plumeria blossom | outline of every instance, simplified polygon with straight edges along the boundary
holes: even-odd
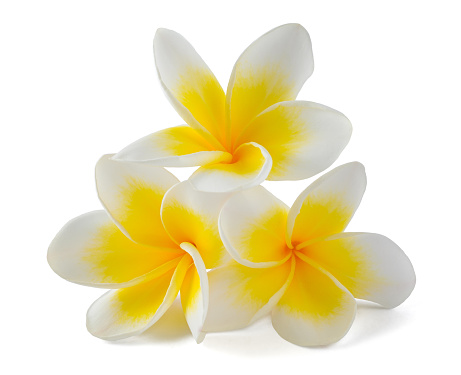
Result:
[[[219,229],[223,242],[235,261],[209,272],[210,305],[204,331],[221,331],[244,327],[264,315],[271,313],[273,326],[280,336],[296,345],[307,346],[327,345],[336,342],[346,334],[354,319],[356,311],[356,298],[372,301],[388,308],[396,307],[409,296],[415,285],[415,274],[411,263],[402,250],[391,240],[381,235],[368,233],[343,233],[361,200],[366,186],[366,175],[362,165],[356,162],[341,166],[324,175],[302,192],[290,209],[261,186],[234,194],[224,205],[219,218]]]
[[[269,31],[250,45],[238,59],[233,67],[226,94],[209,68],[191,45],[178,33],[165,29],[158,29],[154,41],[155,62],[162,87],[174,108],[187,124],[162,130],[140,139],[116,154],[115,159],[148,163],[152,165],[168,167],[181,167],[202,166],[190,177],[190,181],[198,190],[218,192],[243,190],[260,184],[265,180],[297,180],[311,177],[328,167],[335,161],[350,139],[351,125],[348,119],[338,111],[317,103],[295,100],[304,83],[313,71],[313,58],[310,38],[306,30],[298,24],[287,24]]]
[[[180,291],[181,303],[190,329],[198,343],[205,337],[201,330],[207,312],[208,300],[208,284],[206,270],[223,264],[228,256],[220,238],[217,223],[219,211],[227,194],[202,193],[196,190],[187,181],[180,183],[171,173],[159,167],[113,161],[110,154],[100,159],[96,167],[97,190],[105,211],[94,211],[75,218],[65,225],[49,246],[48,261],[53,270],[66,280],[83,285],[111,289],[92,304],[87,313],[87,327],[91,334],[106,340],[115,340],[141,333],[157,321],[171,305]]]

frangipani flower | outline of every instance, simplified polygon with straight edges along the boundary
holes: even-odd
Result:
[[[366,185],[366,178],[363,166],[358,163],[350,163],[339,167],[324,175],[302,192],[290,209],[261,186],[234,195],[225,203],[219,218],[219,228],[222,240],[233,258],[238,261],[209,272],[210,305],[204,331],[220,331],[240,328],[271,312],[273,325],[280,336],[293,343],[303,346],[325,345],[336,342],[346,334],[354,320],[356,309],[356,298],[372,301],[388,308],[396,307],[409,296],[415,285],[415,274],[410,261],[400,248],[386,237],[376,234],[343,232],[361,201]]]
[[[235,191],[257,186],[265,180],[297,180],[311,177],[328,167],[335,161],[350,139],[351,125],[348,119],[337,111],[316,103],[294,100],[304,83],[313,71],[313,60],[310,38],[305,29],[297,24],[287,24],[274,29],[253,42],[241,55],[233,68],[226,95],[211,71],[194,49],[183,37],[174,31],[158,29],[154,42],[155,61],[161,84],[170,102],[187,124],[159,131],[141,139],[122,150],[114,157],[119,160],[144,162],[159,166],[172,167],[201,166],[190,178],[191,183],[201,191]]]
[[[188,181],[180,183],[172,174],[162,168],[130,163],[112,161],[109,154],[100,159],[96,167],[97,191],[106,211],[94,211],[75,218],[63,227],[49,247],[48,261],[53,270],[68,281],[89,286],[112,289],[93,303],[87,312],[87,329],[94,335],[105,340],[115,340],[141,333],[157,321],[170,306],[180,291],[182,306],[191,331],[198,343],[205,337],[201,330],[207,312],[208,300],[208,286],[206,268],[213,268],[225,262],[228,256],[219,236],[217,225],[219,211],[227,195],[199,192],[192,188]]]

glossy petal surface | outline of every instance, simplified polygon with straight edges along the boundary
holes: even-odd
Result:
[[[227,91],[226,100],[227,109],[231,124],[232,138],[234,142],[254,117],[273,104],[283,101],[294,100],[302,86],[313,71],[313,58],[310,38],[307,32],[300,24],[288,24],[276,28],[265,34],[251,44],[242,54],[237,61],[232,72]]]
[[[126,147],[113,157],[117,160],[143,162],[156,166],[173,167],[187,167],[204,165],[223,162],[228,162],[232,159],[232,155],[223,151],[216,151],[196,130],[189,126],[178,126],[159,131],[138,140]]]
[[[342,232],[348,224],[360,203],[366,187],[366,177],[363,165],[357,162],[353,162],[338,167],[319,178],[300,194],[289,211],[287,223],[287,243],[295,246],[306,241],[317,240],[330,235]]]
[[[59,275],[69,281],[80,284],[97,287],[108,288],[120,288],[137,284],[153,277],[160,271],[166,267],[173,266],[179,262],[178,258],[183,252],[178,248],[160,248],[137,244],[126,237],[112,221],[105,211],[95,211],[80,216],[72,220],[63,227],[51,244],[48,251],[48,261],[52,269]]]
[[[222,163],[204,166],[198,169],[188,180],[198,189],[202,191],[213,192],[230,192],[248,189],[260,184],[266,179],[270,172],[272,165],[272,160],[270,154],[261,146],[253,142],[243,144],[234,152],[232,161],[228,163]]]
[[[249,190],[235,194],[227,201],[222,210],[219,221],[220,234],[226,248],[235,260],[248,267],[270,267],[280,264],[290,256],[291,252],[287,247],[285,241],[285,230],[288,211],[288,207],[264,188],[260,186]]]
[[[208,310],[209,292],[208,278],[205,265],[197,249],[191,243],[182,243],[181,248],[188,252],[193,259],[194,263],[189,268],[187,272],[182,286],[180,292],[181,298],[181,302],[185,316],[191,331],[197,343],[201,343],[206,335],[202,330]]]
[[[357,298],[368,300],[379,303],[385,307],[392,308],[398,306],[410,295],[414,288],[416,280],[414,271],[411,262],[402,250],[391,240],[381,235],[368,233],[341,233],[327,238],[323,241],[316,242],[302,249],[303,253],[327,270],[345,287]]]
[[[173,106],[186,122],[200,132],[202,136],[212,143],[219,144],[216,140],[224,141],[224,126],[225,95],[223,90],[211,71],[187,40],[179,34],[173,31],[165,29],[158,29],[154,41],[154,50],[156,65],[160,80],[168,98]]]
[[[213,268],[219,266],[228,259],[228,255],[220,238],[218,227],[218,219],[219,213],[224,203],[228,198],[228,194],[212,193],[206,193],[196,190],[187,180],[176,185],[166,194],[162,204],[162,220],[167,231],[173,240],[179,245],[185,242],[191,243],[196,247],[202,258],[207,268]]]
[[[272,170],[267,179],[272,180],[296,180],[308,178],[328,168],[338,157],[350,139],[352,127],[348,119],[341,113],[328,107],[316,103],[300,101],[291,101],[274,104],[256,117],[243,132],[237,141],[242,143],[253,141],[263,146],[271,155],[273,162]]]
[[[111,159],[111,155],[105,155],[98,162],[96,168],[96,181],[99,197],[105,208],[122,230],[133,240],[140,243],[153,246],[176,247],[165,231],[160,218],[160,208],[163,197],[167,190],[180,181],[164,168],[150,166],[145,164],[115,161]]]
[[[210,304],[204,330],[209,332],[230,330],[242,328],[250,324],[259,318],[269,313],[277,303],[287,288],[293,275],[294,268],[290,260],[281,265],[269,268],[250,268],[235,262],[213,270],[209,272],[210,296]]]
[[[342,338],[348,331],[355,317],[356,305],[354,297],[336,280],[321,269],[297,257],[293,280],[272,313],[272,323],[279,335],[288,341],[301,346],[314,346],[327,345],[335,342]]]
[[[108,292],[93,303],[90,307],[87,314],[87,327],[90,333],[97,337],[107,340],[117,340],[141,333],[157,321],[173,303],[179,291],[187,271],[193,260],[186,253],[177,267],[150,281],[134,286]]]

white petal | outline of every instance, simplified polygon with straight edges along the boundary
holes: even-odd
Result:
[[[311,42],[308,33],[300,24],[287,24],[269,31],[254,42],[244,51],[237,61],[232,72],[227,91],[226,100],[227,110],[230,115],[232,133],[234,141],[253,118],[270,106],[280,101],[294,100],[302,86],[313,71],[313,60]]]
[[[356,303],[354,298],[347,289],[323,269],[304,257],[300,259],[297,253],[296,265],[293,280],[272,313],[272,323],[279,335],[288,341],[301,346],[318,346],[331,344],[341,339],[349,330],[355,317],[356,309]]]
[[[333,109],[316,103],[301,101],[289,101],[275,104],[268,108],[253,120],[238,139],[237,144],[252,141],[262,145],[271,155],[273,162],[273,167],[267,180],[296,180],[308,178],[328,168],[338,157],[349,141],[352,130],[349,120],[341,113]]]
[[[87,328],[92,335],[107,340],[116,340],[139,334],[151,326],[162,316],[175,300],[187,271],[192,261],[186,253],[176,268],[148,282],[127,288],[110,291],[102,296],[91,305],[87,314]]]
[[[289,285],[293,276],[294,266],[294,259],[275,267],[267,268],[252,268],[246,267],[236,262],[232,262],[228,265],[212,270],[208,273],[210,288],[210,304],[204,330],[209,332],[213,332],[239,329],[251,324],[262,316],[269,314],[285,292]]]
[[[165,195],[161,209],[162,221],[166,230],[174,241],[179,245],[185,242],[194,244],[203,259],[207,268],[213,268],[221,265],[227,261],[229,257],[220,238],[218,227],[218,219],[219,213],[225,201],[229,198],[229,194],[217,193],[206,193],[196,190],[189,181],[184,181],[171,188]]]
[[[96,166],[96,183],[99,197],[102,203],[115,222],[125,234],[138,243],[154,246],[176,247],[165,231],[160,216],[161,203],[165,192],[180,180],[163,168],[152,166],[145,164],[117,161],[111,159],[111,155],[105,155],[98,162]]]
[[[300,194],[289,211],[287,222],[287,244],[296,246],[304,242],[342,232],[350,221],[360,203],[366,187],[366,177],[363,165],[357,162],[352,162],[338,167],[325,174],[314,182]]]
[[[114,160],[133,161],[147,163],[154,166],[173,167],[188,167],[205,165],[223,162],[228,162],[232,159],[232,155],[227,152],[214,150],[212,146],[194,129],[188,126],[177,126],[156,132],[140,139],[129,145],[119,152],[113,158]]]
[[[80,216],[67,223],[56,236],[50,245],[48,252],[48,262],[51,267],[58,275],[71,282],[89,286],[105,288],[119,288],[131,286],[150,279],[166,268],[174,268],[179,261],[179,257],[183,252],[179,249],[158,248],[136,244],[124,235],[104,211],[95,211]]]
[[[227,201],[222,210],[219,219],[219,231],[224,244],[231,255],[236,261],[246,266],[259,268],[272,267],[283,263],[292,254],[285,242],[285,232],[288,207],[269,192],[264,187],[259,186],[249,190],[235,194]]]
[[[388,308],[396,307],[406,300],[413,290],[416,282],[416,278],[412,264],[403,251],[393,241],[381,235],[368,233],[341,233],[327,238],[323,241],[315,242],[301,250],[304,254],[315,261],[329,272],[357,298],[374,301]]]
[[[231,192],[243,190],[259,185],[266,179],[270,172],[272,165],[272,160],[270,154],[261,146],[255,143],[252,142],[243,144],[234,152],[233,159],[230,163],[223,163],[204,166],[198,169],[188,180],[199,190],[209,192]]]
[[[181,248],[187,252],[192,258],[194,262],[190,267],[185,277],[181,290],[181,303],[190,329],[197,343],[201,343],[206,335],[202,330],[207,314],[209,301],[209,290],[208,279],[205,265],[198,251],[192,244],[186,242],[181,244]]]
[[[159,29],[155,35],[154,44],[154,53],[158,74],[163,88],[169,100],[178,113],[188,124],[196,129],[206,139],[218,149],[224,150],[219,142],[225,142],[225,93],[209,68],[186,39],[176,32],[165,29]]]

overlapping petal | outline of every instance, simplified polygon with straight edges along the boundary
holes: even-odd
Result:
[[[163,29],[158,30],[154,42],[155,59],[160,80],[167,96],[177,111],[192,128],[182,126],[157,132],[141,139],[119,152],[114,158],[120,160],[142,162],[160,166],[202,166],[189,178],[197,189],[209,192],[230,192],[248,189],[258,185],[267,178],[274,180],[299,179],[310,177],[332,164],[347,143],[350,136],[350,123],[342,114],[324,106],[305,102],[287,102],[295,99],[300,89],[313,70],[313,60],[310,38],[306,30],[299,24],[287,24],[269,31],[249,46],[238,59],[232,72],[226,96],[211,71],[194,49],[183,37],[174,31]]]
[[[99,197],[107,212],[95,211],[72,220],[58,234],[50,246],[48,260],[52,268],[67,280],[85,285],[117,289],[104,294],[89,308],[86,326],[93,335],[110,341],[143,332],[160,318],[180,292],[182,306],[192,334],[199,344],[204,338],[205,332],[240,328],[271,312],[273,325],[282,338],[301,346],[328,345],[341,339],[349,330],[355,315],[356,305],[354,297],[377,302],[386,307],[396,307],[408,297],[416,284],[412,264],[400,248],[384,236],[365,233],[343,233],[361,200],[366,186],[366,176],[361,163],[350,163],[334,169],[310,185],[298,198],[291,209],[259,185],[265,180],[296,180],[313,176],[332,164],[349,141],[352,129],[349,120],[339,112],[319,104],[294,100],[313,69],[311,42],[306,30],[297,24],[287,24],[272,30],[251,44],[239,58],[232,72],[226,96],[212,72],[188,42],[180,34],[161,28],[154,39],[155,60],[162,87],[174,107],[188,124],[156,132],[135,142],[116,154],[103,156],[96,166],[96,180]],[[170,173],[159,166],[201,166],[188,181],[181,183]],[[205,269],[218,267],[207,274]]]
[[[320,104],[302,101],[288,101],[274,104],[254,118],[238,139],[237,143],[243,143],[253,141],[263,146],[272,157],[273,165],[267,180],[296,180],[308,178],[328,168],[338,157],[350,139],[352,128],[350,122],[342,113]]]
[[[234,153],[231,163],[222,163],[204,166],[198,169],[188,180],[199,190],[209,192],[230,192],[248,189],[260,184],[266,179],[270,172],[272,165],[272,160],[270,155],[264,147],[253,142],[240,145]]]
[[[179,249],[158,248],[134,243],[123,234],[104,211],[95,211],[80,216],[72,220],[63,227],[52,242],[48,251],[48,262],[53,270],[59,275],[69,281],[76,283],[95,287],[110,288],[119,288],[131,286],[155,277],[161,271],[174,267],[179,262],[179,258],[183,252]]]
[[[154,39],[154,50],[156,65],[161,83],[169,100],[177,111],[188,124],[196,129],[209,142],[223,151],[219,141],[225,144],[225,94],[219,83],[209,68],[186,39],[176,32],[165,29],[158,29]]]
[[[87,327],[89,332],[95,336],[107,340],[117,340],[141,333],[157,321],[173,303],[179,291],[188,269],[192,262],[191,256],[185,254],[175,268],[154,279],[144,283],[130,287],[107,292],[90,306],[87,315]]]
[[[348,331],[354,319],[356,310],[356,302],[350,292],[333,277],[320,267],[306,257],[302,259],[297,255],[296,260],[296,266],[292,282],[272,312],[272,323],[279,335],[288,341],[301,346],[314,346],[327,345],[335,342],[342,338]]]
[[[348,163],[326,174],[313,183],[301,194],[287,214],[287,207],[263,188],[258,187],[233,195],[226,203],[221,212],[219,222],[220,233],[226,248],[237,262],[209,272],[211,306],[204,329],[210,331],[234,329],[246,326],[266,312],[272,311],[273,326],[282,337],[291,342],[303,346],[327,345],[336,342],[346,334],[354,320],[356,308],[355,298],[367,299],[381,304],[386,307],[395,307],[406,299],[414,288],[415,280],[414,270],[409,260],[398,246],[384,236],[362,233],[342,233],[362,199],[366,184],[366,177],[363,166],[359,163]],[[287,279],[287,260],[291,257],[293,265]]]
[[[352,162],[336,168],[319,178],[300,194],[289,211],[287,222],[287,243],[296,246],[307,241],[317,240],[327,236],[342,232],[348,224],[360,203],[366,187],[366,177],[363,165],[357,162]]]
[[[392,241],[386,237],[381,235],[368,233],[341,233],[327,238],[323,241],[316,242],[302,249],[303,253],[327,270],[357,298],[373,301],[389,308],[395,307],[402,303],[411,293],[414,288],[416,280],[414,270],[410,261],[403,251]]]
[[[96,183],[99,197],[104,206],[116,223],[124,233],[136,242],[157,247],[176,247],[165,231],[160,218],[160,208],[163,197],[167,190],[180,181],[175,176],[163,168],[150,166],[145,164],[115,161],[111,159],[111,155],[105,155],[98,162],[96,168]]]
[[[126,147],[115,155],[112,159],[127,161],[145,162],[151,165],[169,167],[190,167],[231,161],[232,155],[227,152],[215,150],[196,130],[189,126],[178,126],[162,130],[142,138]]]
[[[241,192],[232,196],[223,207],[219,220],[219,228],[220,234],[226,248],[234,259],[245,266],[260,268],[276,266],[287,260],[291,253],[285,242],[285,232],[288,210],[287,206],[262,187],[258,186],[252,189]]]
[[[252,268],[244,266],[236,262],[213,270],[208,273],[210,288],[210,304],[204,330],[210,332],[232,330],[245,327],[271,311],[285,292],[293,277],[294,267],[294,262],[288,260],[280,265],[269,268]]]
[[[181,248],[185,251],[192,257],[194,264],[190,266],[187,272],[182,286],[180,292],[181,302],[185,316],[191,331],[197,343],[201,343],[205,337],[205,333],[202,329],[207,315],[209,300],[209,290],[208,279],[205,265],[196,247],[186,242],[181,244]]]
[[[228,198],[228,194],[212,193],[205,193],[194,188],[189,181],[185,181],[176,185],[167,192],[164,198],[161,209],[161,216],[165,229],[178,246],[185,242],[191,243],[196,247],[202,258],[207,268],[213,268],[222,264],[228,259],[228,255],[220,238],[217,224],[219,213],[224,203]]]
[[[273,104],[283,101],[294,100],[302,86],[313,71],[313,60],[311,42],[308,33],[300,24],[288,24],[276,28],[263,35],[249,46],[242,54],[237,61],[232,72],[226,95],[226,109],[230,120],[233,143],[254,117]]]

